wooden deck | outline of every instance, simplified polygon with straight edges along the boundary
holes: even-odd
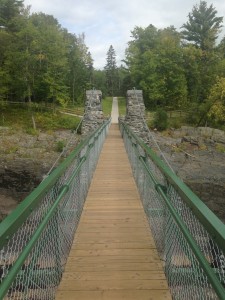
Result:
[[[56,300],[124,300],[171,299],[161,262],[158,256],[139,197],[123,142],[117,124],[112,124],[102,151],[87,198],[81,219],[70,254],[63,277],[56,296]]]

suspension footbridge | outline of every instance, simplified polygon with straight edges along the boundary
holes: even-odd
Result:
[[[84,207],[83,211],[61,283],[58,290],[56,299],[148,299],[152,297],[156,299],[171,299],[168,287],[160,259],[158,255],[138,193],[118,125],[113,123],[110,128],[99,159]],[[118,115],[112,113],[112,122],[118,122]]]
[[[117,300],[128,299],[225,299],[225,267],[224,263],[225,243],[225,226],[201,201],[126,124],[118,120],[117,104],[115,98],[111,120],[106,121],[82,142],[61,165],[52,172],[0,225],[0,276],[0,299],[41,299]]]

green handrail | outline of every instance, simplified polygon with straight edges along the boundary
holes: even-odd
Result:
[[[178,226],[183,234],[199,263],[207,275],[209,281],[212,285],[220,299],[225,299],[225,290],[222,286],[218,278],[214,272],[213,271],[205,257],[202,254],[201,250],[197,244],[184,223],[176,211],[171,204],[169,199],[166,194],[164,188],[157,182],[152,173],[149,169],[142,157],[140,157],[140,159],[145,168],[155,185],[155,187],[159,194],[161,195],[165,202],[170,212]]]
[[[127,135],[135,149],[136,154],[141,162],[154,185],[156,190],[162,198],[174,220],[185,238],[200,265],[204,271],[209,281],[220,299],[225,299],[225,290],[215,272],[213,271],[198,245],[188,229],[186,225],[172,205],[170,200],[167,195],[165,188],[158,182],[146,163],[146,159],[148,155],[168,181],[175,189],[185,202],[188,207],[189,207],[200,222],[204,227],[212,236],[223,252],[225,249],[225,226],[211,210],[182,182],[161,160],[137,135],[133,133],[129,127],[120,121],[120,125]],[[137,149],[137,144],[144,150],[146,157],[144,157],[140,155]]]
[[[160,170],[166,178],[173,186],[177,190],[193,213],[207,230],[224,253],[225,255],[225,226],[219,218],[210,210],[192,190],[174,173],[165,164],[154,152],[154,151],[147,146],[137,135],[132,132],[126,124],[122,123],[121,124],[130,136],[135,139],[135,140],[142,148]]]
[[[77,158],[83,148],[87,147],[84,155],[79,158],[77,166],[68,179],[61,187],[56,199],[52,205],[43,217],[29,240],[22,250],[5,277],[3,279],[0,285],[0,299],[3,299],[10,287],[16,278],[23,265],[45,229],[49,221],[56,211],[60,203],[60,202],[70,189],[70,187],[74,179],[78,174],[82,166],[88,157],[90,156],[91,150],[100,135],[110,123],[109,119],[92,134],[79,144],[73,152],[66,158],[64,162],[60,165],[17,207],[0,225],[0,249],[2,249],[5,245],[24,223],[29,216],[38,205],[44,195],[50,190],[65,171],[70,166],[71,162]],[[94,142],[89,142],[94,139]]]
[[[10,238],[18,229],[25,221],[33,211],[38,205],[40,200],[49,190],[77,156],[80,152],[82,148],[89,144],[90,139],[97,135],[104,130],[104,128],[108,125],[109,121],[105,121],[103,125],[94,132],[78,145],[74,151],[65,159],[65,161],[60,164],[50,175],[21,202],[14,211],[1,222],[0,227],[0,249],[2,249],[4,245],[8,242]]]

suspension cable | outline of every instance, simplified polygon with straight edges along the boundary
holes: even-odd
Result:
[[[140,114],[141,117],[143,122],[144,122],[144,125],[145,123],[147,128],[148,134],[148,139],[153,141],[153,142],[156,146],[160,154],[160,156],[166,163],[171,170],[175,173],[172,167],[166,158],[159,145],[154,136],[150,130],[147,124],[146,123],[145,119],[142,113],[140,104],[138,100],[138,98],[135,87],[133,89],[135,94],[136,100],[137,101]]]
[[[69,145],[74,137],[77,133],[79,128],[80,127],[83,120],[83,117],[82,117],[71,137],[68,141],[65,147],[64,146],[62,151],[57,158],[50,169],[49,170],[46,175],[42,176],[44,177],[43,180],[51,173],[54,167],[55,167],[59,160],[63,155],[66,151]]]

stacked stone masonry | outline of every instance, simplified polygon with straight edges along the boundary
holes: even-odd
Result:
[[[104,121],[104,118],[102,110],[102,92],[99,90],[90,90],[86,91],[86,96],[85,107],[84,116],[82,124],[82,135],[86,135],[98,128]]]
[[[127,91],[126,112],[125,123],[129,125],[133,131],[147,143],[148,143],[148,129],[147,124],[145,118],[145,106],[144,104],[142,90],[129,90]]]

